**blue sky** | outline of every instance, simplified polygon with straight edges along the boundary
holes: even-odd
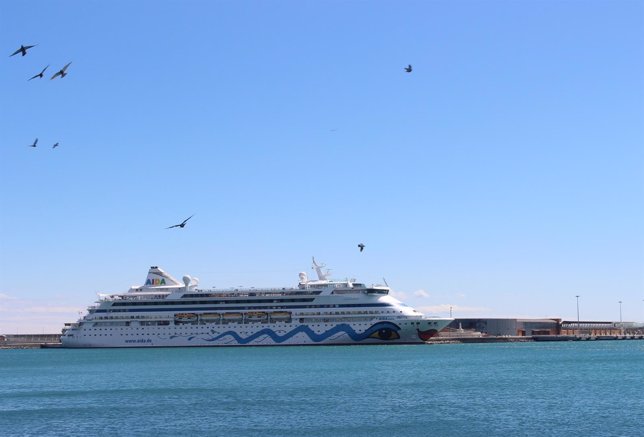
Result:
[[[624,320],[644,321],[644,3],[637,1],[416,1],[394,2],[340,1],[136,1],[35,1],[0,3],[0,102],[0,332],[57,332],[96,299],[96,293],[122,291],[143,281],[149,265],[159,265],[175,276],[196,275],[206,287],[295,285],[298,271],[310,271],[311,256],[329,265],[337,278],[355,277],[369,283],[387,280],[399,298],[431,315],[466,317],[559,317],[576,320],[576,294],[582,319],[618,320],[620,299]],[[25,56],[8,56],[22,44],[38,44]],[[70,61],[67,77],[50,81],[51,74]],[[185,229],[164,229],[195,213]],[[26,80],[49,64],[45,79]],[[38,148],[26,147],[39,137]],[[411,75],[402,69],[412,63]]]

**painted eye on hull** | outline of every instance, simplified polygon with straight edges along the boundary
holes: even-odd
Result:
[[[400,335],[394,329],[388,328],[382,328],[372,333],[369,337],[381,340],[392,340],[399,339]]]

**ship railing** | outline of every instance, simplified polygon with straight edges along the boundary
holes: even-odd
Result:
[[[149,295],[144,295],[124,296],[123,295],[122,300],[163,300],[167,298],[169,296],[166,294],[159,294],[155,295],[151,294]]]
[[[168,294],[158,294],[156,295],[152,294],[147,295],[99,295],[99,302],[112,301],[119,301],[124,300],[128,301],[137,300],[162,300],[167,298]]]
[[[220,290],[205,290],[199,289],[197,293],[189,293],[189,297],[257,297],[255,296],[263,297],[303,295],[319,294],[317,293],[312,293],[308,291],[301,291],[298,289],[289,288],[259,289],[248,289],[230,288],[232,289]],[[186,295],[183,296],[185,299]]]

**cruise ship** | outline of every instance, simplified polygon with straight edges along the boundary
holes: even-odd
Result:
[[[306,273],[300,273],[297,287],[286,288],[212,289],[200,289],[196,278],[184,275],[182,284],[156,265],[150,268],[144,285],[131,287],[128,292],[119,294],[99,294],[99,299],[78,322],[66,324],[61,338],[62,346],[71,348],[229,346],[322,345],[397,344],[415,344],[424,343],[448,325],[454,319],[427,317],[391,296],[387,285],[366,285],[355,280],[331,280],[328,271],[313,259],[313,267],[317,274],[318,280],[310,280]]]

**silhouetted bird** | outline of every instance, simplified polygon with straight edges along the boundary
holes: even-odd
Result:
[[[9,56],[11,57],[19,53],[21,53],[23,57],[24,56],[27,54],[27,50],[31,48],[37,46],[35,45],[31,45],[27,46],[21,45],[22,46]]]
[[[412,66],[410,63],[408,66],[404,68],[405,72],[409,73],[412,72]]]
[[[66,69],[68,68],[71,63],[71,62],[67,64],[60,70],[51,77],[51,81],[52,80],[59,76],[62,78],[63,78],[69,73],[66,73]]]
[[[44,74],[44,73],[49,66],[49,65],[45,67],[40,73],[35,75],[29,79],[27,80],[31,80],[38,77],[39,78],[43,78]]]
[[[187,221],[195,215],[191,215],[191,216],[184,220],[182,223],[171,226],[166,228],[167,229],[178,227],[182,228],[185,227]]]
[[[36,138],[33,144],[30,144],[29,147],[35,147],[33,148],[37,147],[38,138]]]
[[[59,146],[59,143],[58,142],[56,143],[52,146],[52,149],[54,149]]]
[[[360,252],[364,252],[363,251],[365,247],[366,246],[362,243],[358,244],[358,245]]]

